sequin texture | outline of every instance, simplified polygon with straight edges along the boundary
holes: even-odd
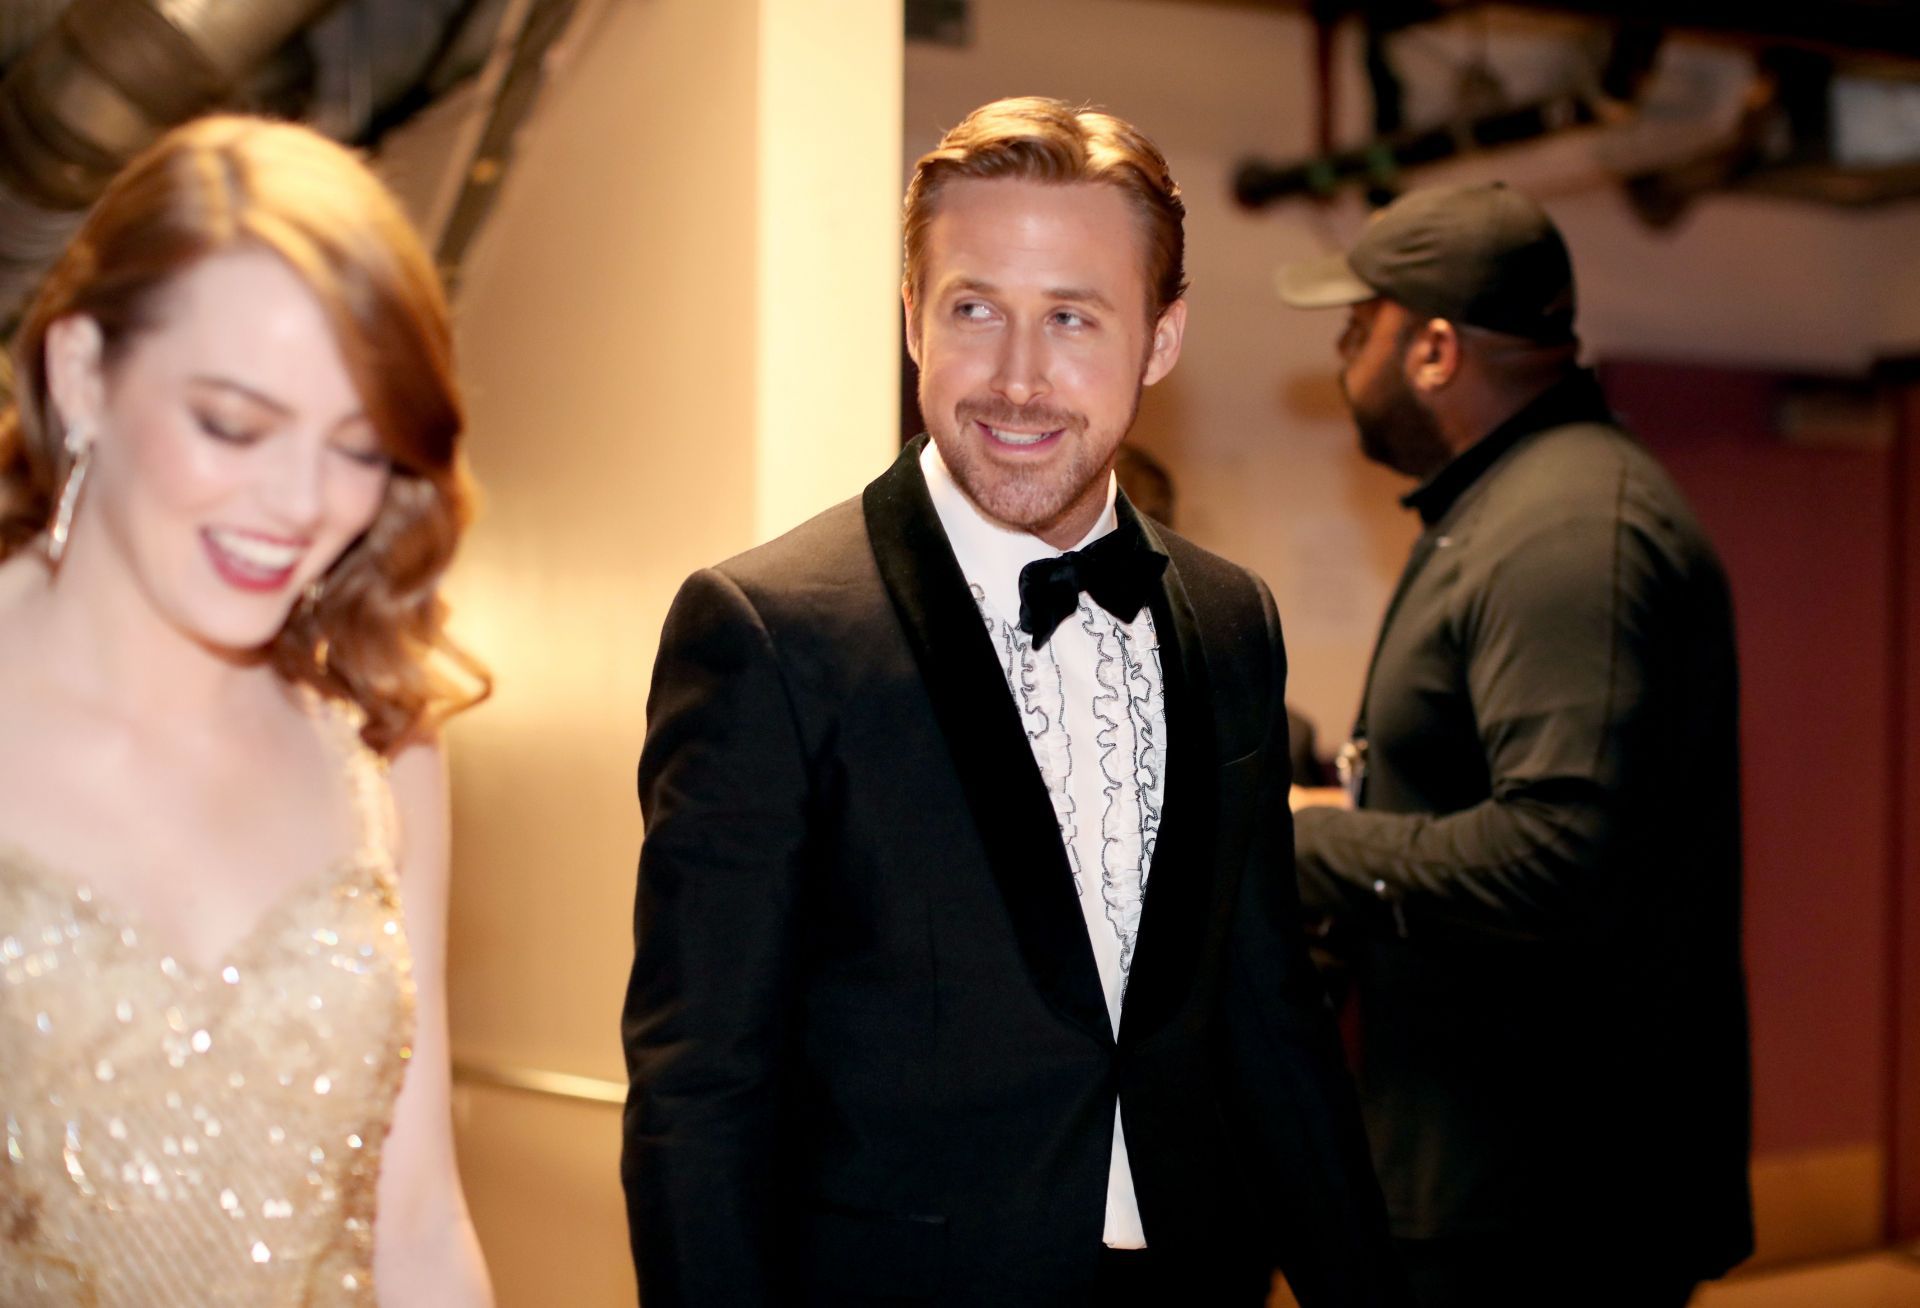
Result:
[[[351,858],[289,892],[228,954],[203,972],[166,950],[134,915],[23,854],[0,851],[0,1098],[5,1134],[0,1160],[0,1303],[16,1308],[82,1304],[106,1308],[373,1305],[372,1240],[379,1161],[412,1038],[413,988],[393,855],[394,817],[382,762],[360,745],[351,713],[326,709],[360,816],[361,847]]]

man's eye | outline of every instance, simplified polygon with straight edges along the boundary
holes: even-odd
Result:
[[[978,302],[962,302],[955,306],[955,315],[963,320],[972,321],[982,321],[990,316],[991,311],[985,304]]]
[[[1081,312],[1070,310],[1059,310],[1054,315],[1054,320],[1060,325],[1071,328],[1078,328],[1091,325],[1089,321]]]

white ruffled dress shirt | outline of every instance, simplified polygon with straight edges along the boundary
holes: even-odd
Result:
[[[1164,684],[1153,617],[1145,608],[1130,622],[1121,622],[1083,594],[1078,608],[1037,652],[1019,626],[1018,575],[1026,563],[1063,553],[1030,533],[1008,527],[986,516],[960,488],[931,441],[919,459],[932,501],[991,637],[1052,803],[1116,1036],[1163,802],[1166,753]],[[1114,1248],[1143,1248],[1146,1244],[1117,1103],[1102,1242]],[[1110,476],[1105,509],[1077,549],[1116,529],[1115,489]]]

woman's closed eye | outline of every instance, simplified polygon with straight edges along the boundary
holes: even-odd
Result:
[[[389,468],[392,460],[382,448],[372,444],[335,444],[332,448],[337,453],[357,464],[371,468]]]
[[[197,424],[206,435],[225,443],[239,445],[249,445],[258,440],[263,433],[259,427],[203,411],[195,413]]]

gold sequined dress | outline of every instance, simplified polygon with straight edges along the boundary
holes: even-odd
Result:
[[[361,847],[355,855],[292,890],[218,963],[204,971],[172,953],[138,918],[83,883],[0,846],[0,1102],[5,1138],[0,1161],[0,1304],[8,1308],[373,1305],[372,1236],[380,1152],[411,1049],[413,991],[392,849],[393,815],[382,762],[361,746],[345,711],[321,710],[339,749],[359,814]]]

